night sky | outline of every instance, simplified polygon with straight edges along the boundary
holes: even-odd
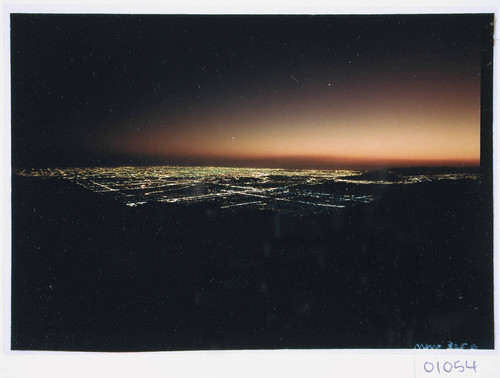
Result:
[[[314,16],[35,15],[11,15],[12,111],[12,163],[14,167],[130,165],[155,164],[219,165],[300,168],[340,168],[430,165],[478,165],[480,160],[481,33],[492,17],[485,15]]]

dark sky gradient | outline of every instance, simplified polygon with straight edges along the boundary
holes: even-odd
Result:
[[[20,15],[11,15],[12,109],[13,166],[17,167],[95,165],[185,164],[324,168],[426,165],[478,165],[480,160],[480,106],[481,34],[492,18],[486,15],[311,16],[172,16],[86,15]]]

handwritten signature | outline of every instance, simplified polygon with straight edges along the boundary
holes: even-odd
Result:
[[[448,344],[431,344],[417,343],[414,348],[415,349],[478,349],[477,345],[475,344],[464,343],[458,344],[451,341],[449,341]]]

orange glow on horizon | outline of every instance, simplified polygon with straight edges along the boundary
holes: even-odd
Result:
[[[219,105],[167,121],[158,113],[148,127],[140,128],[140,120],[131,131],[108,135],[105,145],[113,151],[124,154],[140,154],[149,156],[221,161],[237,161],[246,164],[250,161],[287,161],[298,165],[315,164],[347,167],[351,166],[458,165],[478,165],[480,160],[480,109],[479,80],[445,85],[427,81],[416,83],[405,81],[394,83],[359,82],[336,92],[313,90],[287,93],[275,99],[269,96],[256,96],[243,104],[221,100]]]

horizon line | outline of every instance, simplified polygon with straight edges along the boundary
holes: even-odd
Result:
[[[55,165],[23,167],[18,167],[12,166],[10,170],[14,171],[44,169],[58,169],[81,168],[101,168],[150,167],[178,167],[201,168],[224,168],[247,169],[269,169],[292,170],[359,170],[372,171],[398,169],[415,169],[430,168],[441,169],[445,168],[454,169],[467,168],[471,169],[473,168],[480,169],[482,165],[476,164],[458,164],[427,165],[423,164],[409,165],[385,165],[357,166],[325,167],[324,166],[308,167],[263,166],[249,165],[222,164],[218,165],[212,164],[167,163],[169,162],[161,163],[151,163],[147,164],[143,163],[133,164],[115,163],[92,165],[79,164],[69,165]]]

